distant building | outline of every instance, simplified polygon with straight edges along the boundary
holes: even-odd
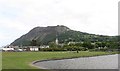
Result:
[[[40,51],[41,48],[49,48],[49,46],[44,45],[42,46],[4,46],[6,47],[2,48],[2,51]]]
[[[58,45],[59,43],[58,38],[58,34],[57,32],[56,37],[55,44]]]
[[[49,48],[49,46],[48,46],[42,45],[44,46],[40,46],[40,48]]]
[[[68,45],[77,43],[75,42],[69,42]]]
[[[80,43],[84,43],[82,42],[76,42],[70,41],[72,42],[68,42],[68,45],[73,44]]]
[[[1,50],[6,51],[14,51],[14,48],[4,48]]]
[[[57,37],[55,42],[57,46],[59,43],[58,44],[58,39]]]
[[[6,47],[2,48],[2,51],[14,51],[14,48],[10,46],[4,46]]]
[[[39,48],[35,47],[36,48],[33,47],[29,49],[31,50],[29,51],[39,51]]]

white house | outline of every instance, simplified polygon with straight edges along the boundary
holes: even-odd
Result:
[[[14,51],[14,48],[2,48],[3,51]]]
[[[23,51],[23,49],[19,48],[18,51]]]
[[[42,45],[44,46],[40,46],[40,48],[49,48],[49,46],[48,46]]]
[[[30,48],[30,51],[39,51],[39,48]]]

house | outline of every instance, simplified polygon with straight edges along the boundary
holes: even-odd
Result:
[[[68,45],[72,44],[81,43],[83,42],[76,42],[70,41],[69,43],[68,41]]]
[[[40,51],[40,46],[24,46],[24,49],[27,49],[24,51]]]
[[[49,46],[48,46],[42,45],[44,46],[40,46],[40,48],[49,48]]]
[[[30,48],[30,51],[39,51],[39,48]]]
[[[10,47],[11,46],[7,46],[3,48],[2,47],[2,51],[14,51],[14,48]]]
[[[44,46],[4,46],[6,47],[2,48],[2,51],[40,51],[40,48],[49,48],[49,46],[48,46],[42,45]]]
[[[40,51],[41,48],[49,48],[49,46],[42,45],[44,46],[28,46],[28,49],[31,51]]]

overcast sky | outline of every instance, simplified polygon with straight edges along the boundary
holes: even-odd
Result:
[[[37,26],[47,26],[64,25],[74,30],[96,34],[105,35],[117,35],[118,33],[118,1],[120,0],[0,0],[0,46],[1,46],[9,44],[22,35],[25,34],[33,28]]]

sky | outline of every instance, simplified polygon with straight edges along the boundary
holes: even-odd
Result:
[[[96,34],[113,36],[118,35],[118,1],[120,0],[0,0],[0,47],[3,46],[7,45],[14,41],[16,39],[30,31],[33,28],[39,26],[44,27],[49,26],[64,25],[70,28],[71,29],[83,32],[86,32]]]

